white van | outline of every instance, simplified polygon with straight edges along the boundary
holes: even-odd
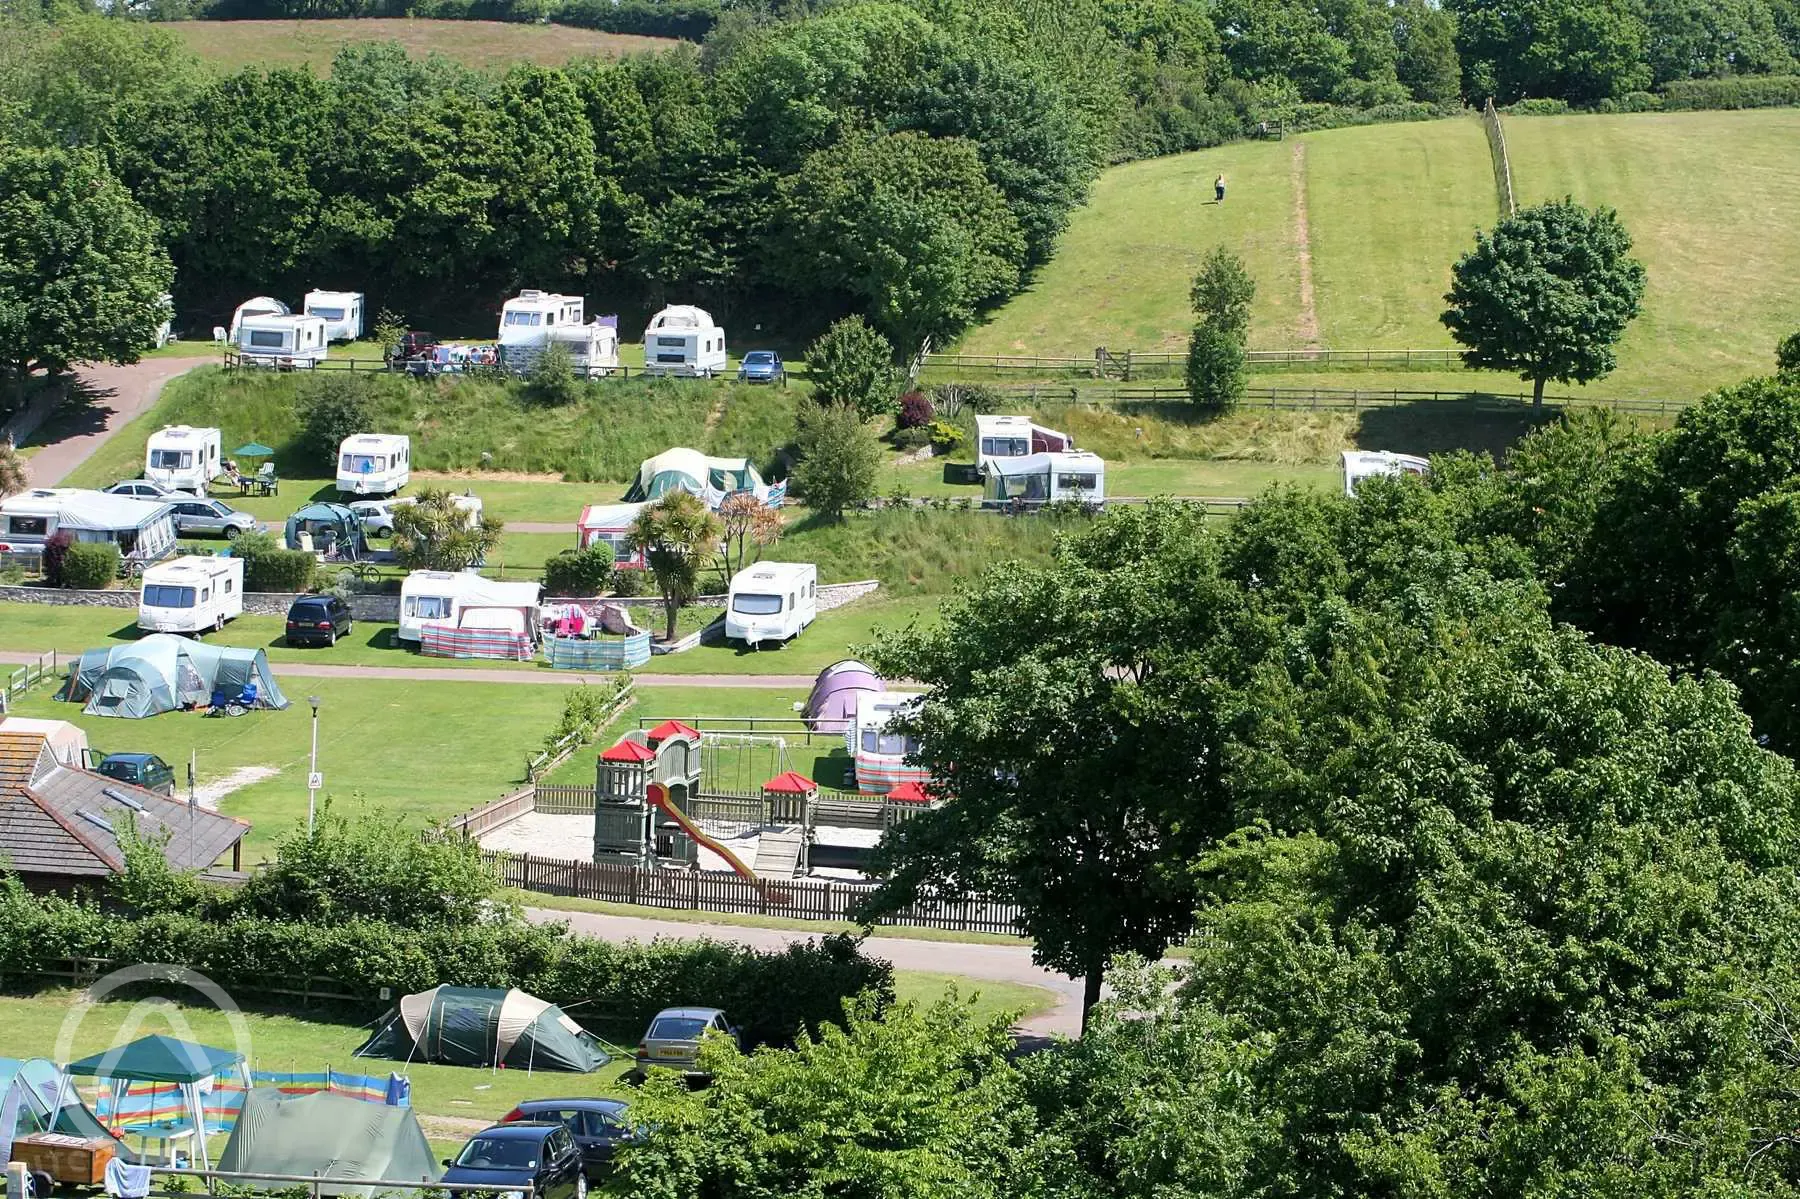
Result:
[[[143,478],[169,489],[205,495],[211,482],[223,472],[220,428],[213,427],[195,427],[176,425],[165,427],[151,434],[147,443]]]
[[[725,619],[726,640],[737,639],[754,648],[765,642],[784,642],[798,636],[817,616],[817,572],[815,564],[763,562],[739,571],[730,581]]]
[[[354,341],[362,335],[364,327],[364,294],[360,293],[314,290],[306,294],[303,301],[303,314],[320,317],[325,323],[327,338],[332,341]]]
[[[340,493],[358,496],[383,496],[399,492],[410,480],[410,439],[408,435],[355,434],[340,443],[336,476],[336,487]]]
[[[518,628],[528,632],[536,629],[543,585],[535,582],[497,582],[468,571],[456,572],[418,570],[410,573],[402,584],[399,620],[396,637],[403,641],[419,642],[424,624],[444,624],[456,627]]]
[[[225,623],[243,613],[244,560],[236,557],[188,556],[148,567],[143,574],[137,623],[138,628],[151,632],[194,634],[221,629]]]
[[[288,369],[309,369],[327,357],[327,340],[325,324],[321,318],[302,314],[247,316],[240,322],[236,342],[241,362],[245,365],[267,366]]]
[[[1372,477],[1401,477],[1407,475],[1422,477],[1429,473],[1430,463],[1424,458],[1388,451],[1350,451],[1342,452],[1344,493],[1348,497],[1354,497],[1361,480]]]
[[[652,375],[671,375],[709,378],[728,369],[725,334],[707,311],[691,305],[673,305],[664,308],[651,319],[645,334],[645,373]]]
[[[845,730],[846,748],[851,756],[855,783],[859,792],[882,795],[905,782],[926,783],[930,777],[929,770],[905,764],[906,755],[917,752],[919,745],[915,738],[888,731],[888,725],[897,714],[924,698],[921,693],[888,693],[864,692],[858,696],[855,718]]]

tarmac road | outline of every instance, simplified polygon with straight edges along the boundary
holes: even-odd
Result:
[[[86,365],[75,370],[78,384],[95,398],[92,410],[95,426],[44,446],[30,459],[32,486],[53,487],[92,455],[116,431],[154,403],[167,381],[196,367],[217,361],[212,357],[147,359],[128,366]]]

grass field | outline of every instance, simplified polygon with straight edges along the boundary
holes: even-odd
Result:
[[[964,353],[1092,355],[1095,347],[1180,350],[1191,326],[1187,287],[1202,253],[1220,243],[1242,255],[1259,284],[1250,337],[1252,349],[1304,345],[1312,323],[1324,348],[1425,348],[1451,345],[1438,320],[1450,265],[1497,216],[1486,146],[1478,123],[1471,118],[1320,132],[1281,142],[1248,143],[1121,166],[1104,174],[1035,282],[955,347]],[[1585,389],[1593,394],[1685,398],[1769,367],[1775,340],[1796,323],[1788,286],[1800,256],[1800,111],[1762,111],[1506,119],[1515,184],[1523,203],[1563,196],[1618,207],[1650,272],[1644,313],[1626,334],[1616,375]],[[1518,391],[1518,381],[1492,374],[1396,373],[1391,381],[1360,373],[1294,376],[1257,372],[1255,385]],[[1303,178],[1313,302],[1310,313],[1302,298],[1296,179]],[[1226,205],[1211,204],[1210,182],[1221,171],[1230,181]]]
[[[396,18],[184,21],[163,25],[203,59],[228,70],[249,66],[311,66],[323,75],[337,52],[346,45],[374,42],[397,42],[413,57],[439,54],[474,67],[506,66],[518,61],[556,66],[581,57],[617,58],[627,54],[663,50],[679,43],[670,39],[607,33],[567,26],[503,22]]]

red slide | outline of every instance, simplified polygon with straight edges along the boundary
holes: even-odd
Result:
[[[648,802],[671,817],[691,839],[724,859],[739,876],[761,887],[761,880],[732,851],[700,830],[671,799],[665,785],[651,782],[645,790]]]

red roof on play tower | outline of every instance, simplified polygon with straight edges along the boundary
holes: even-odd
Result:
[[[766,793],[793,794],[805,794],[817,791],[819,786],[812,780],[794,771],[787,771],[769,780],[763,784],[762,790]]]
[[[632,763],[639,764],[655,760],[655,752],[637,742],[626,740],[618,743],[599,754],[601,761]]]
[[[670,719],[663,722],[651,729],[647,735],[650,740],[658,742],[677,737],[692,740],[698,740],[702,737],[699,731],[677,720]]]
[[[890,801],[916,803],[930,803],[930,797],[917,781],[907,781],[898,785],[886,793],[886,798]]]

